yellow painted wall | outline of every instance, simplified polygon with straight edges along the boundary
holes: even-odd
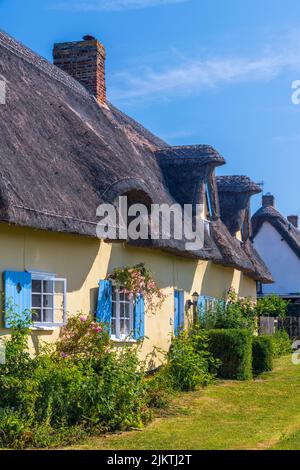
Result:
[[[80,311],[86,313],[94,313],[96,305],[99,279],[104,279],[109,272],[115,267],[144,262],[152,271],[159,287],[163,289],[167,298],[159,312],[154,315],[146,315],[145,324],[145,333],[147,337],[144,342],[143,349],[143,355],[150,353],[155,346],[168,350],[173,328],[174,305],[173,300],[174,287],[185,291],[185,301],[191,298],[191,294],[196,291],[206,295],[221,297],[232,287],[242,296],[249,296],[256,299],[256,286],[254,281],[237,270],[227,268],[204,261],[189,260],[154,250],[128,247],[123,244],[110,244],[91,238],[40,231],[12,226],[0,222],[0,272],[7,270],[38,270],[56,273],[57,277],[67,278],[67,308],[68,314],[74,314]],[[60,333],[58,329],[54,331],[33,332],[32,347],[37,352],[40,340],[54,341]],[[1,328],[0,335],[7,335],[7,330]],[[2,276],[0,276],[0,290],[3,290]]]

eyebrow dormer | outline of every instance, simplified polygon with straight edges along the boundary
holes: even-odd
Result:
[[[167,186],[173,198],[181,205],[188,204],[192,204],[195,208],[197,204],[203,204],[204,208],[204,219],[207,215],[212,219],[218,217],[219,207],[216,181],[214,171],[217,166],[223,165],[225,161],[221,155],[212,147],[207,145],[195,145],[191,146],[165,147],[155,152]]]
[[[250,204],[250,199],[252,195],[257,194],[261,192],[261,188],[248,177],[246,176],[241,176],[235,175],[233,176],[223,176],[217,177],[217,182],[220,205],[220,213],[222,221],[224,222],[232,236],[238,237],[241,241],[245,241],[249,239],[251,235]]]

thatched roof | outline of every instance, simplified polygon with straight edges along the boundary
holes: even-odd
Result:
[[[250,199],[252,195],[257,194],[261,192],[261,188],[248,177],[241,175],[232,175],[230,176],[221,176],[217,177],[217,183],[220,205],[220,214],[222,219],[232,236],[235,236],[238,231],[241,231],[242,237],[242,247],[251,261],[252,267],[255,271],[258,279],[259,277],[262,283],[272,283],[272,276],[264,262],[258,254],[250,240],[252,233],[252,229],[250,215]]]
[[[226,192],[230,193],[234,193],[241,194],[239,193],[257,194],[261,192],[260,186],[251,180],[248,176],[240,175],[231,175],[229,176],[218,176],[217,178],[218,188],[220,192],[224,193]]]
[[[261,208],[253,215],[252,219],[253,233],[253,239],[257,235],[263,224],[266,222],[270,223],[278,232],[290,247],[300,260],[300,230],[294,227],[275,207],[271,206],[266,206]]]
[[[210,234],[206,234],[204,248],[198,252],[185,250],[184,241],[172,240],[147,240],[138,243],[143,245],[166,250],[181,256],[205,259],[242,270],[255,279],[260,279],[260,274],[254,269],[249,256],[218,217],[218,202],[214,171],[215,167],[224,163],[224,159],[210,146],[171,147],[109,103],[103,107],[77,81],[6,34],[0,31],[0,77],[7,82],[7,104],[0,107],[0,182],[0,220],[37,229],[56,231],[96,237],[96,209],[101,202],[113,202],[119,195],[128,194],[136,201],[151,203],[200,203],[204,196],[204,182],[210,180],[214,189],[215,218],[211,223]]]
[[[220,205],[221,218],[227,227],[230,233],[234,236],[238,231],[242,230],[244,224],[250,222],[249,214],[250,210],[249,202],[252,195],[257,194],[261,192],[261,188],[248,177],[246,176],[235,175],[233,176],[221,176],[217,177],[217,182]],[[250,237],[248,232],[246,238]]]

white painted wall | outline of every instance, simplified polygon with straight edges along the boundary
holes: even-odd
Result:
[[[283,294],[300,293],[300,261],[286,242],[282,241],[282,237],[270,223],[266,222],[265,221],[254,240],[254,246],[268,267],[272,274],[276,284],[263,285],[263,293],[269,294],[270,293]]]

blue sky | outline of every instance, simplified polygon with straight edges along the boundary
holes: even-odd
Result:
[[[107,81],[109,98],[115,104],[172,145],[203,143],[212,144],[226,159],[227,165],[218,170],[218,174],[246,174],[256,181],[265,180],[265,190],[275,194],[277,207],[286,215],[293,213],[300,214],[300,107],[291,104],[292,81],[300,78],[300,0],[52,0],[0,0],[0,27],[45,57],[51,59],[53,42],[80,40],[84,34],[92,34],[105,44],[107,52]],[[260,196],[256,196],[252,209],[260,206]]]

